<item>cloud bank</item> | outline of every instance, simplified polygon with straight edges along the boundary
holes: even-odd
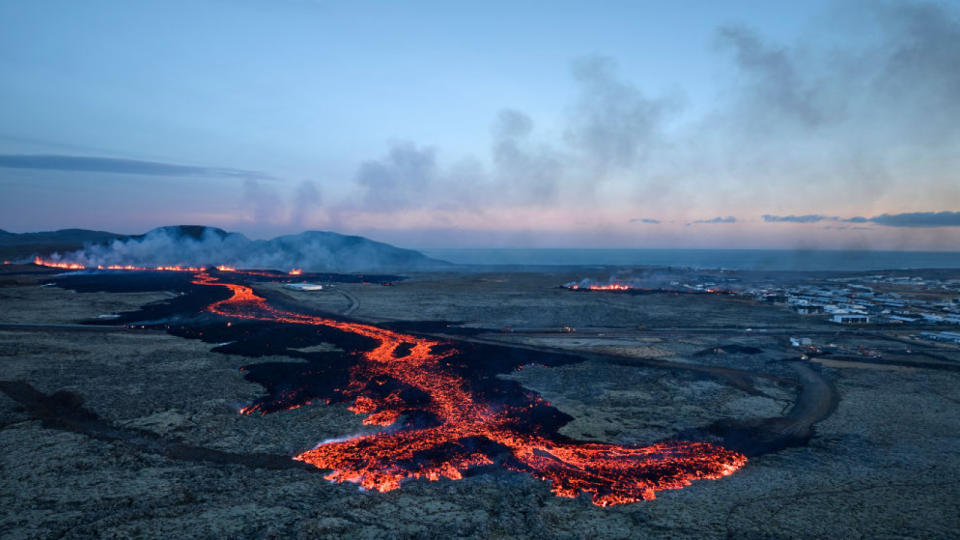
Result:
[[[695,220],[691,222],[687,223],[688,226],[694,224],[727,224],[736,223],[737,219],[733,216],[721,217],[719,216],[714,218],[702,220]]]
[[[110,158],[106,157],[90,157],[46,154],[42,155],[14,154],[0,155],[0,168],[49,170],[79,172],[100,172],[105,173],[181,177],[229,177],[268,180],[273,178],[261,172],[225,168],[188,166],[157,162]]]
[[[941,212],[918,212],[894,214],[884,214],[860,221],[860,218],[853,218],[847,221],[858,222],[869,222],[890,227],[905,227],[918,228],[941,227],[955,227],[960,226],[960,212],[943,211]]]
[[[811,223],[834,219],[826,216],[813,214],[794,216],[796,215],[780,216],[765,214],[762,217],[765,222],[778,222],[801,223]]]
[[[824,221],[831,221],[851,223],[872,223],[888,227],[921,228],[944,227],[951,227],[960,226],[960,212],[948,211],[938,212],[913,212],[894,214],[884,214],[872,217],[864,217],[860,216],[845,218],[812,214],[797,216],[792,215],[780,216],[765,214],[762,217],[765,222],[784,223],[814,223]]]

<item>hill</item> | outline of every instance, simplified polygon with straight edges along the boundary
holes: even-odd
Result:
[[[145,266],[168,265],[208,266],[221,264],[245,268],[269,268],[283,270],[298,268],[313,271],[353,272],[429,270],[451,267],[450,263],[428,257],[418,251],[405,249],[359,236],[344,235],[328,231],[309,231],[298,234],[282,236],[269,240],[251,240],[242,234],[199,225],[177,225],[157,228],[140,235],[121,235],[109,232],[74,229],[46,232],[18,234],[0,230],[0,257],[7,259],[22,259],[34,256],[55,257],[92,266],[113,264]]]

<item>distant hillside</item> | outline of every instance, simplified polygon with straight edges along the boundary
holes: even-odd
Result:
[[[197,225],[177,225],[175,226],[166,226],[157,228],[140,235],[132,235],[127,238],[134,239],[144,239],[148,234],[161,232],[179,237],[197,240],[202,240],[205,234],[212,234],[220,238],[224,238],[232,234],[242,236],[238,233],[229,233],[220,228]]]
[[[428,257],[417,251],[397,247],[358,236],[350,236],[328,231],[312,231],[265,240],[251,240],[239,233],[231,233],[218,228],[194,225],[177,225],[157,228],[140,235],[122,235],[106,232],[75,229],[50,232],[17,234],[0,231],[0,257],[7,259],[22,258],[38,255],[45,257],[53,255],[67,261],[93,265],[128,264],[142,266],[169,265],[175,264],[196,266],[225,265],[247,268],[270,268],[282,270],[297,268],[314,271],[373,272],[441,269],[452,266],[446,262]]]
[[[127,238],[127,236],[108,232],[79,229],[63,229],[55,231],[28,233],[21,234],[0,230],[0,257],[7,259],[14,259],[37,255],[45,256],[55,252],[73,251],[81,249],[86,245]]]
[[[30,244],[41,245],[64,244],[77,244],[81,246],[86,243],[107,241],[119,238],[125,238],[127,236],[108,232],[79,229],[63,229],[55,231],[18,234],[0,230],[0,245],[17,245]]]
[[[330,259],[342,268],[371,268],[381,270],[426,269],[450,266],[447,262],[430,258],[415,250],[399,248],[389,244],[378,242],[359,236],[348,236],[326,231],[309,231],[295,235],[282,236],[266,242],[269,248],[289,253],[296,253],[303,259],[308,259],[322,249],[328,251]],[[303,266],[310,265],[305,260]]]

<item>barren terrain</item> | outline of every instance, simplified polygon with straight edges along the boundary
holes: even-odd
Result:
[[[581,499],[556,498],[545,481],[501,469],[481,470],[460,480],[412,481],[389,493],[362,492],[353,484],[331,484],[313,467],[286,459],[323,441],[371,430],[343,405],[317,404],[263,416],[237,414],[264,390],[244,379],[241,366],[271,361],[298,362],[284,355],[253,358],[211,352],[211,344],[145,329],[77,325],[173,297],[173,293],[81,293],[45,285],[48,274],[5,267],[0,294],[0,447],[0,535],[6,538],[114,536],[359,536],[701,537],[948,537],[960,530],[960,431],[960,349],[943,345],[903,344],[904,336],[851,330],[747,300],[719,295],[626,295],[574,292],[557,287],[581,273],[422,274],[389,286],[342,284],[320,293],[294,292],[269,283],[257,289],[272,298],[383,324],[418,324],[423,333],[446,338],[577,353],[583,361],[555,367],[530,366],[507,375],[573,418],[560,432],[578,439],[632,445],[685,437],[738,446],[751,457],[742,470],[719,480],[701,480],[683,489],[658,492],[656,500],[602,508]],[[807,359],[787,341],[791,335],[811,336],[815,341],[883,348],[883,359]]]

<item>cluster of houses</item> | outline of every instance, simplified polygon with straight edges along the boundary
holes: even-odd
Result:
[[[908,323],[960,325],[960,280],[939,281],[908,277],[878,275],[865,277],[831,279],[825,284],[785,287],[772,290],[752,290],[752,295],[761,301],[782,304],[801,314],[824,314],[832,322],[843,324],[858,324],[873,323],[896,324]],[[880,283],[894,285],[901,291],[906,284],[920,293],[935,291],[937,295],[900,293],[887,291],[881,292],[875,289],[886,289],[891,287],[876,287]]]
[[[776,284],[772,283],[732,286],[736,278],[718,279],[715,275],[710,282],[683,283],[673,282],[682,289],[705,292],[718,292],[753,298],[760,301],[784,306],[800,314],[825,316],[829,321],[840,324],[928,324],[960,325],[960,280],[935,280],[916,277],[880,275],[835,278],[810,284]],[[891,288],[902,292],[890,292]]]

